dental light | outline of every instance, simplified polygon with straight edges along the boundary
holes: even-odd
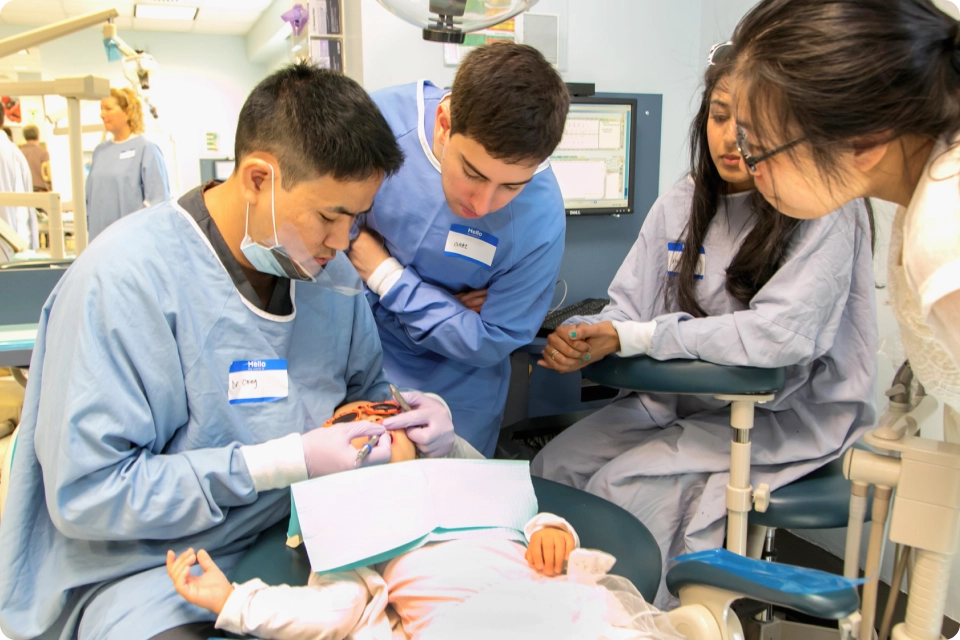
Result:
[[[532,7],[539,0],[378,0],[379,3],[396,16],[422,29],[424,40],[446,43],[463,43],[465,33],[484,29],[505,21]]]

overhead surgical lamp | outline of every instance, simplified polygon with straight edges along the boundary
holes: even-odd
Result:
[[[409,23],[422,28],[423,40],[445,43],[463,43],[466,33],[487,28],[510,19],[518,14],[531,8],[539,0],[376,0],[384,7],[393,14]]]
[[[154,118],[158,118],[157,110],[149,100],[150,78],[149,74],[158,69],[159,65],[150,54],[132,48],[118,36],[116,26],[111,22],[103,26],[103,42],[109,62],[116,61],[122,59],[124,76],[144,102]]]

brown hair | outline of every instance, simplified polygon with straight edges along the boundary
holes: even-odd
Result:
[[[481,47],[468,54],[461,63],[454,80],[450,105],[451,121],[451,135],[462,134],[481,144],[492,157],[512,163],[534,161],[541,162],[551,155],[561,140],[570,100],[569,93],[561,78],[540,52],[532,47],[508,42],[500,42]]]
[[[302,181],[328,175],[339,181],[361,181],[377,175],[389,176],[397,172],[403,164],[403,155],[387,122],[371,98],[358,83],[340,73],[301,62],[280,69],[261,81],[248,96],[240,112],[235,137],[235,157],[238,163],[251,153],[259,151],[271,153],[280,162],[282,188],[289,190]]]
[[[118,105],[124,112],[127,116],[127,122],[133,134],[142,134],[145,130],[141,103],[135,92],[129,88],[116,89],[111,87],[110,96],[116,100]]]
[[[683,247],[676,276],[668,276],[665,289],[667,309],[676,308],[695,317],[705,317],[709,313],[701,307],[696,295],[697,271],[701,249],[712,221],[722,207],[722,197],[728,194],[729,185],[719,174],[710,152],[707,137],[707,124],[710,117],[710,103],[713,93],[732,72],[733,62],[732,57],[707,68],[704,78],[705,84],[699,110],[690,129],[691,176],[694,183],[694,191],[689,219],[683,236]],[[726,269],[726,291],[745,307],[782,265],[791,237],[801,221],[780,214],[755,190],[749,197],[756,222]]]
[[[24,139],[28,141],[35,141],[39,139],[39,128],[33,124],[29,124],[24,126],[22,132]]]

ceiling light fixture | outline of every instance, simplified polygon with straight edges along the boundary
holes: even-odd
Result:
[[[134,16],[137,18],[142,18],[166,20],[191,21],[195,20],[199,11],[198,7],[174,6],[153,5],[147,4],[136,4],[134,10]]]

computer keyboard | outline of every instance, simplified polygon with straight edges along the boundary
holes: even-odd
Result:
[[[596,315],[611,301],[607,299],[589,298],[573,304],[556,310],[548,314],[545,318],[538,333],[538,337],[546,337],[552,333],[569,318],[576,316]]]

